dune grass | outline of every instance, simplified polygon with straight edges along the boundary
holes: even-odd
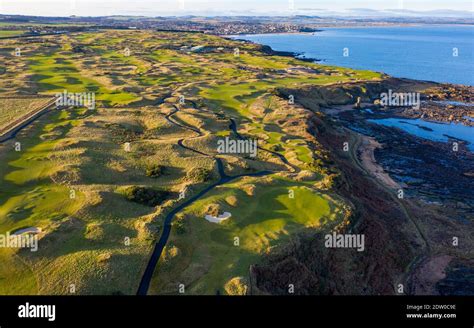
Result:
[[[181,219],[180,228],[176,225],[173,229],[169,244],[178,250],[176,257],[164,259],[155,277],[152,293],[177,294],[177,286],[184,283],[187,287],[186,294],[208,294],[225,293],[223,286],[232,278],[241,276],[248,277],[250,265],[258,261],[260,257],[272,248],[285,243],[297,232],[307,229],[329,229],[342,218],[341,212],[336,202],[328,196],[304,186],[280,179],[276,179],[270,184],[260,184],[258,180],[250,180],[246,179],[217,189],[185,210]],[[222,212],[229,211],[233,216],[222,224],[210,223],[204,219],[205,209],[208,204],[219,204]],[[252,183],[256,185],[253,195],[249,195],[244,191],[246,186]],[[233,205],[229,205],[226,201],[230,196],[235,198]],[[290,198],[290,189],[294,194],[294,198]],[[239,239],[239,245],[235,244],[235,237]]]
[[[313,163],[313,151],[303,123],[300,130],[287,130],[278,123],[304,116],[282,99],[263,109],[268,97],[278,98],[273,91],[277,88],[329,84],[360,79],[380,78],[380,74],[320,65],[285,57],[263,55],[252,45],[201,34],[140,31],[107,30],[62,36],[59,44],[54,37],[44,37],[44,43],[26,45],[21,58],[3,55],[11,52],[12,42],[1,45],[0,57],[14,69],[9,70],[22,92],[49,94],[60,92],[94,92],[99,103],[96,110],[76,109],[58,110],[46,115],[18,135],[23,150],[15,153],[11,143],[0,146],[0,233],[31,226],[43,228],[39,253],[0,249],[0,294],[66,294],[71,283],[75,285],[79,294],[135,293],[154,241],[160,236],[164,216],[176,205],[178,192],[188,186],[190,196],[211,182],[198,183],[187,180],[187,172],[199,167],[212,171],[212,182],[217,180],[215,160],[210,156],[199,155],[178,145],[180,139],[186,146],[211,155],[216,155],[216,139],[233,135],[229,128],[229,116],[237,120],[239,132],[284,156],[300,170],[308,170]],[[275,174],[268,178],[242,178],[214,190],[178,214],[169,242],[155,274],[151,294],[176,294],[178,283],[185,283],[188,294],[206,294],[225,293],[224,286],[235,277],[247,277],[249,268],[275,247],[284,246],[297,232],[329,229],[339,222],[343,214],[339,201],[315,189],[315,184],[324,177],[315,175],[303,183],[294,177]],[[231,155],[221,156],[228,174],[272,170],[288,174],[288,169],[272,154],[260,151],[257,160]],[[159,206],[151,207],[127,201],[119,191],[130,186],[169,190],[171,198]],[[204,212],[210,204],[217,204],[221,211],[231,211],[232,218],[219,226],[204,220]],[[22,104],[17,111],[0,109],[0,124],[27,110]],[[199,128],[202,136],[170,122],[164,117],[176,109],[181,109],[172,119],[187,127]],[[146,175],[146,168],[151,165],[164,166],[164,174],[155,179]],[[204,53],[181,51],[183,45],[190,47],[201,45],[211,49]],[[314,72],[286,72],[295,65],[313,68]],[[12,83],[0,79],[0,90],[12,90]],[[187,103],[177,104],[177,95],[185,95]],[[235,46],[242,50],[239,57],[232,55]],[[124,151],[125,142],[131,142],[131,151]],[[131,48],[130,57],[123,54],[124,47]],[[190,98],[199,105],[197,109],[189,103]],[[234,246],[234,237],[239,237],[239,246]],[[295,198],[288,197],[291,189]]]
[[[33,74],[32,79],[36,84],[39,92],[44,92],[49,94],[60,93],[66,90],[71,93],[75,93],[92,92],[96,94],[96,100],[101,100],[106,102],[113,106],[117,104],[128,104],[141,98],[131,93],[117,90],[109,90],[100,83],[93,79],[83,75],[70,58],[66,55],[55,52],[47,55],[43,54],[34,55],[29,58],[29,68]]]

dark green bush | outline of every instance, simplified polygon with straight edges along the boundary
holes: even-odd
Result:
[[[182,218],[177,218],[179,219],[175,219],[175,221],[173,223],[173,227],[175,227],[177,233],[179,234],[183,234],[187,231],[186,230],[184,222],[184,219]]]
[[[161,176],[162,175],[164,170],[163,166],[155,164],[151,165],[149,165],[146,169],[146,176],[153,178],[157,178]]]
[[[283,150],[283,147],[279,144],[274,144],[276,145],[272,145],[270,148],[271,151],[278,152]]]
[[[137,186],[133,186],[126,189],[124,192],[125,197],[130,201],[144,205],[153,207],[159,205],[165,201],[169,197],[170,193],[168,191],[160,190],[156,190]]]
[[[211,175],[211,171],[207,169],[203,168],[194,168],[187,172],[187,179],[196,182],[204,182],[210,179]]]

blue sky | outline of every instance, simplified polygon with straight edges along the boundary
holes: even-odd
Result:
[[[0,14],[17,14],[55,16],[84,15],[88,16],[111,15],[144,15],[148,16],[196,14],[203,15],[245,14],[249,15],[264,14],[272,15],[281,14],[315,14],[319,15],[348,14],[359,12],[361,8],[379,11],[394,10],[424,11],[439,10],[472,11],[474,7],[474,0],[0,0]]]

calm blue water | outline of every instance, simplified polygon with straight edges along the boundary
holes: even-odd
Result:
[[[471,151],[474,151],[474,137],[473,128],[465,125],[452,123],[448,124],[428,122],[421,119],[410,119],[389,118],[385,119],[378,119],[368,120],[368,121],[387,126],[399,128],[409,133],[425,139],[433,140],[434,141],[447,142],[449,136],[469,142],[468,147]],[[423,129],[422,127],[426,128],[428,129]]]
[[[236,38],[246,39],[254,42],[271,46],[275,50],[301,53],[307,57],[321,59],[323,63],[360,69],[368,69],[386,73],[393,76],[432,81],[474,85],[474,26],[413,26],[409,27],[377,27],[355,28],[328,28],[323,31],[313,34],[282,34],[237,36]],[[349,57],[343,57],[343,48],[349,48]],[[458,57],[453,57],[453,48],[458,48]]]

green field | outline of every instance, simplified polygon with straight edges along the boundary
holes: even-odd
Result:
[[[229,292],[225,289],[226,284],[234,278],[243,277],[248,281],[249,267],[258,261],[259,257],[290,240],[291,236],[306,229],[318,230],[331,228],[342,219],[342,214],[336,202],[328,196],[320,193],[306,186],[279,179],[263,184],[256,179],[247,180],[219,188],[184,211],[174,228],[165,254],[169,254],[171,249],[178,255],[167,256],[156,274],[155,286],[152,292],[160,294],[177,294],[179,283],[188,286],[186,294],[224,294]],[[210,223],[204,219],[205,207],[210,204],[219,204],[222,211],[229,211],[233,216],[222,224]],[[248,184],[255,184],[254,195],[248,195],[244,190]],[[238,246],[234,243],[238,237]],[[227,202],[230,198],[232,205]],[[290,189],[293,194],[290,198]]]
[[[67,35],[41,37],[45,41],[22,44],[22,57],[11,56],[11,50],[16,47],[16,40],[1,40],[0,57],[5,68],[0,81],[0,90],[5,96],[26,95],[52,95],[66,90],[71,93],[94,92],[97,100],[96,109],[87,109],[80,105],[54,110],[36,121],[11,141],[0,145],[0,234],[28,227],[41,227],[39,251],[0,249],[0,294],[68,294],[73,284],[77,294],[135,294],[152,248],[162,231],[164,217],[180,203],[179,193],[186,188],[188,198],[219,179],[214,157],[222,158],[227,175],[272,171],[271,176],[255,178],[240,178],[212,190],[176,216],[167,248],[157,267],[150,294],[177,294],[176,284],[184,283],[188,294],[240,294],[247,286],[250,266],[259,262],[269,253],[287,244],[299,233],[332,230],[347,214],[344,202],[328,191],[331,185],[321,188],[322,183],[331,180],[322,161],[324,150],[315,137],[308,133],[307,116],[311,114],[299,105],[289,106],[288,100],[277,95],[277,88],[293,88],[381,78],[380,74],[308,63],[291,58],[265,55],[254,45],[207,35],[145,31],[108,30]],[[216,145],[219,138],[236,136],[229,128],[230,117],[235,120],[240,134],[258,140],[259,146],[272,152],[260,150],[256,159],[233,154],[217,154]],[[27,102],[5,103],[0,108],[0,122],[6,122],[32,109]],[[127,196],[127,191],[141,189],[149,192],[166,191],[166,197],[153,206]],[[205,221],[204,216],[210,206],[233,214],[229,220],[219,225]],[[191,173],[204,168],[209,174],[202,180]],[[287,69],[306,66],[309,70],[297,70],[288,75]],[[190,50],[199,45],[206,45],[206,51],[198,52]],[[149,169],[159,167],[160,174],[151,177]],[[21,142],[21,151],[14,151],[14,142]],[[240,48],[240,56],[233,56],[235,47]],[[239,246],[233,245],[238,236]]]
[[[41,108],[49,102],[49,98],[7,98],[3,99],[0,99],[0,134],[2,129],[10,124],[15,121],[36,110]]]
[[[12,37],[21,35],[25,33],[27,31],[23,30],[0,30],[0,38],[5,37]]]

